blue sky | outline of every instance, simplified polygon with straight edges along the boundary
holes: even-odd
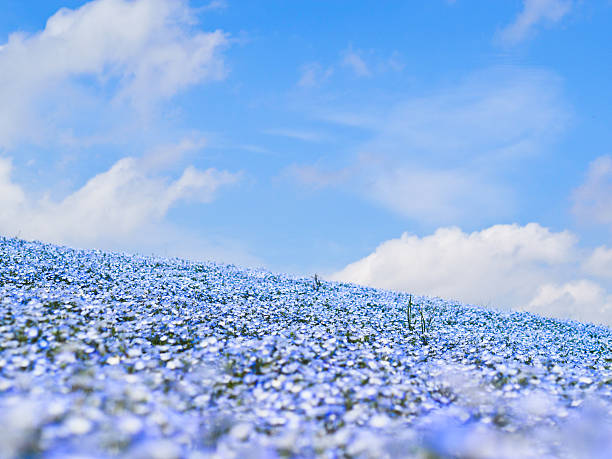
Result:
[[[71,245],[218,260],[307,275],[317,272],[327,277],[499,306],[612,323],[612,132],[612,36],[612,2],[571,0],[382,2],[192,1],[149,0],[29,1],[5,0],[0,6],[0,220],[0,233]]]

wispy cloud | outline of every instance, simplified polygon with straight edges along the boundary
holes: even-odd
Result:
[[[476,304],[488,304],[495,307],[522,309],[557,317],[567,317],[612,325],[612,276],[602,283],[593,279],[582,263],[594,254],[578,248],[576,236],[566,231],[554,232],[535,223],[526,225],[497,225],[471,233],[465,233],[456,227],[440,228],[430,235],[420,237],[406,233],[399,238],[386,241],[379,245],[373,253],[353,263],[331,276],[334,279],[359,283],[383,288],[396,289],[422,294],[442,296]]]
[[[356,172],[349,167],[343,169],[327,170],[317,165],[291,165],[284,171],[284,175],[292,180],[296,180],[302,185],[316,189],[320,189],[348,184],[354,176]]]
[[[184,157],[188,154],[201,150],[206,146],[207,142],[205,138],[199,135],[196,135],[184,138],[177,143],[156,146],[146,154],[144,156],[141,161],[144,168],[148,170],[162,170],[166,169],[170,166],[180,164]]]
[[[562,132],[568,118],[568,112],[562,98],[557,78],[549,73],[522,69],[492,69],[475,74],[455,85],[441,89],[422,98],[400,98],[393,104],[372,107],[352,106],[344,111],[337,107],[321,109],[320,116],[327,121],[361,129],[369,139],[355,147],[354,154],[341,169],[324,169],[316,164],[295,166],[291,170],[304,182],[339,186],[402,215],[423,222],[446,224],[476,218],[511,217],[516,199],[515,193],[505,181],[506,166],[539,154]]]
[[[510,44],[516,44],[524,40],[531,35],[536,28],[542,24],[550,24],[558,22],[569,13],[572,7],[572,0],[523,0],[524,5],[523,9],[514,21],[499,32],[498,37],[503,43]]]
[[[198,9],[201,11],[222,10],[228,8],[228,2],[225,0],[213,0]]]
[[[262,132],[265,134],[275,136],[285,137],[302,141],[309,142],[319,142],[325,139],[326,136],[322,133],[318,132],[299,129],[268,129]]]
[[[303,65],[300,69],[300,77],[297,84],[299,87],[308,88],[318,86],[329,78],[334,72],[333,67],[324,68],[319,62],[312,62]]]
[[[366,53],[360,50],[355,50],[350,46],[341,52],[338,59],[325,65],[319,62],[310,62],[305,64],[300,67],[300,76],[297,83],[297,87],[310,88],[320,86],[333,76],[347,75],[361,77],[371,77],[391,72],[402,72],[406,66],[402,54],[397,51],[393,51],[390,55],[382,55],[371,50]],[[366,58],[363,54],[367,54]],[[341,72],[344,68],[345,72]]]
[[[371,72],[368,66],[364,60],[359,53],[351,48],[350,48],[344,52],[342,61],[342,65],[352,70],[357,76],[364,77],[370,76]]]
[[[358,182],[365,197],[388,208],[399,215],[429,223],[444,221],[462,221],[468,216],[479,215],[489,217],[494,214],[499,217],[509,215],[515,210],[516,200],[510,188],[489,178],[484,172],[465,167],[447,168],[424,167],[416,164],[400,164],[395,160],[378,161],[375,165],[361,159],[362,172]]]
[[[590,163],[584,183],[574,190],[572,197],[573,201],[573,213],[579,218],[582,223],[595,223],[599,224],[612,225],[612,156],[606,155],[597,158]]]

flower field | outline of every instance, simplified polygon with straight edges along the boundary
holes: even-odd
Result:
[[[606,327],[540,317],[532,314],[492,310],[455,302],[308,278],[297,278],[227,265],[73,249],[0,237],[0,457],[261,458],[296,457],[543,458],[547,457],[612,458],[612,331]]]

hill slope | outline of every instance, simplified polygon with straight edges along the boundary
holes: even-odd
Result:
[[[0,237],[0,426],[0,457],[41,456],[220,457],[334,456],[403,457],[610,457],[612,451],[612,333],[608,328],[543,318],[525,313],[498,312],[456,303],[352,285],[301,279],[229,266],[70,249]]]

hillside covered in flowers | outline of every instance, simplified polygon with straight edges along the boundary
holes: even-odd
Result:
[[[448,301],[307,278],[299,278],[225,265],[73,249],[0,237],[0,457],[244,458],[307,457],[468,457],[473,458],[612,457],[612,331],[606,327],[544,318],[527,313],[503,312]]]

